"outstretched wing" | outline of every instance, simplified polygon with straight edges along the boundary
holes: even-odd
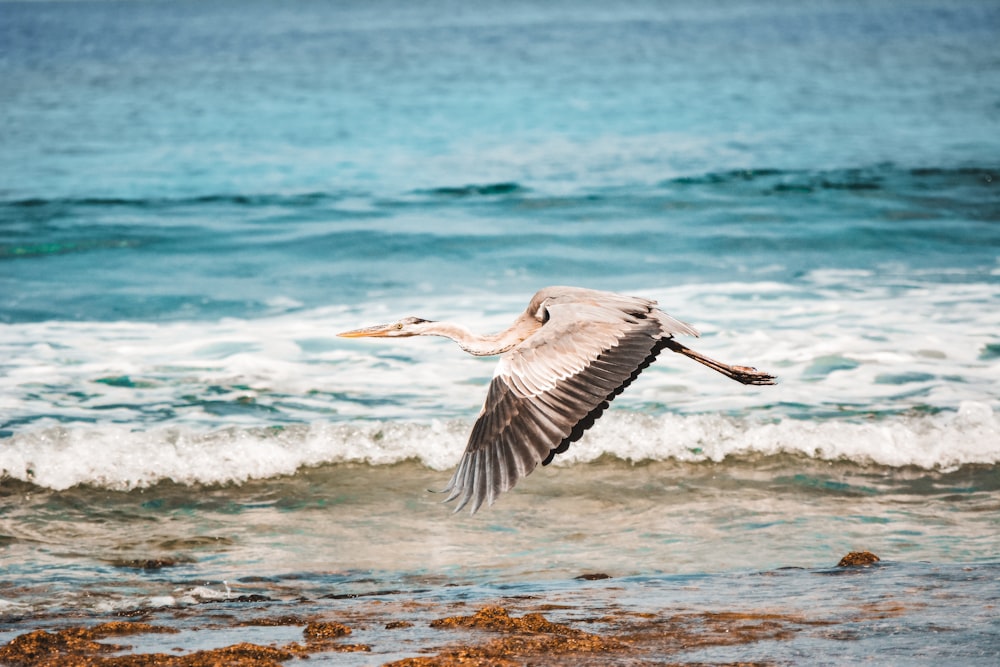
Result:
[[[445,491],[450,493],[446,501],[459,500],[457,511],[469,504],[474,513],[484,502],[490,503],[541,464],[547,464],[591,427],[611,401],[651,363],[674,333],[698,334],[692,328],[655,309],[655,302],[616,294],[571,288],[549,288],[536,295],[527,311],[545,322],[539,330],[501,357],[484,406],[474,427],[462,458]]]

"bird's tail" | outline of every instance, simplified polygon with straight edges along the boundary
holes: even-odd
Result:
[[[670,338],[663,340],[664,347],[694,360],[740,383],[750,385],[771,385],[776,384],[775,376],[752,367],[729,365],[710,358]]]

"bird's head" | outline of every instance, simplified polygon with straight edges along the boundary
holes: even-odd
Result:
[[[338,333],[337,336],[347,338],[376,337],[407,337],[425,334],[426,326],[434,322],[415,317],[408,317],[393,323],[377,325]]]

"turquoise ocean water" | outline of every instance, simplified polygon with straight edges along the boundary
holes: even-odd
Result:
[[[850,641],[812,635],[735,654],[691,653],[694,661],[797,661],[823,653],[834,663],[880,654],[900,663],[941,661],[992,664],[1000,653],[1000,474],[1000,5],[992,2],[845,2],[407,3],[387,2],[0,2],[0,564],[0,639],[65,615],[180,608],[268,584],[275,600],[340,590],[431,589],[430,597],[487,600],[501,590],[549,592],[581,606],[617,604],[655,610],[748,604],[845,614],[822,572],[850,550],[870,549],[888,563],[843,595],[860,601],[900,599],[906,614],[855,623]],[[336,332],[408,316],[458,320],[481,332],[506,328],[538,288],[557,283],[647,295],[703,333],[692,346],[712,356],[777,373],[778,386],[743,388],[682,359],[660,358],[556,465],[534,473],[487,511],[454,517],[428,489],[445,485],[480,406],[495,362],[466,356],[446,340],[345,341]],[[570,581],[587,570],[611,574],[624,592]],[[177,562],[154,572],[128,565],[156,557]],[[756,573],[802,567],[758,587]]]

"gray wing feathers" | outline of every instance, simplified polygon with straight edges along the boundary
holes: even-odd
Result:
[[[545,464],[582,436],[613,399],[649,365],[675,332],[696,335],[695,329],[655,309],[655,301],[578,289],[550,288],[537,293],[527,312],[545,308],[549,320],[534,334],[502,357],[484,406],[473,430],[463,457],[445,490],[448,501],[459,500],[455,512],[468,505],[473,513],[484,503],[492,504],[499,494],[507,491],[541,463]]]

